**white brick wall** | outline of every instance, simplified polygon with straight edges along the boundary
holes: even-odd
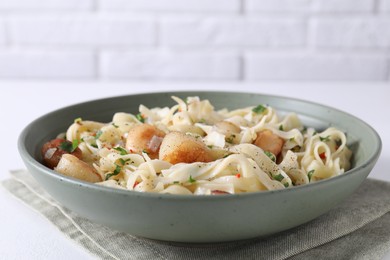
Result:
[[[315,0],[317,1],[313,1],[313,5],[314,9],[315,12],[324,13],[352,13],[356,12],[365,13],[363,12],[369,13],[374,11],[375,4],[375,0]]]
[[[101,59],[101,76],[108,79],[122,78],[133,79],[174,79],[183,80],[187,79],[192,80],[239,80],[239,69],[240,63],[238,55],[227,53],[215,53],[209,54],[192,52],[188,53],[153,52],[133,52],[129,53],[117,52],[107,52],[102,54]]]
[[[226,12],[230,13],[239,12],[241,4],[240,0],[99,0],[99,6],[102,10],[117,11],[132,11],[155,12],[222,12]]]
[[[5,30],[5,26],[2,20],[0,20],[0,46],[5,44],[6,40]]]
[[[390,12],[390,0],[381,0],[380,3],[380,10],[384,12]]]
[[[319,55],[279,53],[277,54],[264,54],[248,53],[246,56],[246,73],[245,78],[249,80],[278,80],[286,78],[293,80],[375,80],[380,81],[387,80],[388,66],[387,59],[379,55],[372,56],[370,55],[353,55],[353,56],[342,54],[323,54]]]
[[[352,47],[361,47],[374,49],[379,48],[390,48],[390,17],[381,16],[381,17],[358,18],[354,17],[328,18],[320,18],[313,21],[313,33],[315,36],[315,42],[318,47],[341,47],[345,48]]]
[[[65,10],[70,11],[85,10],[92,10],[94,5],[94,0],[0,0],[0,11],[42,11]]]
[[[246,81],[279,80],[361,80],[390,81],[390,0],[0,0],[0,80],[7,78],[74,79],[80,78],[94,80],[138,79],[145,80],[203,80]]]
[[[252,47],[260,47],[303,46],[305,42],[305,22],[300,19],[291,19],[285,18],[271,19],[232,17],[227,18],[202,17],[198,18],[173,18],[162,21],[160,38],[162,46],[183,46],[187,47],[194,46],[200,46],[204,47],[213,46],[227,46],[239,48]]]
[[[96,76],[95,61],[94,55],[90,53],[62,51],[61,52],[53,51],[0,51],[0,78],[22,78],[20,79],[30,78],[66,79],[68,78],[75,79],[91,79]]]
[[[119,45],[131,46],[132,45],[150,45],[154,44],[156,35],[154,22],[146,18],[141,18],[129,17],[125,15],[117,16],[118,15],[103,16],[87,14],[70,15],[44,15],[20,16],[10,19],[9,23],[10,33],[10,41],[17,45],[35,45],[80,46],[96,46]]]
[[[248,12],[262,12],[266,13],[267,12],[278,13],[283,12],[281,13],[290,12],[307,12],[310,10],[310,6],[311,0],[255,0],[247,0],[245,3],[245,10]]]

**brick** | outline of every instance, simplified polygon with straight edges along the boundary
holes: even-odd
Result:
[[[71,78],[91,78],[95,77],[95,60],[92,53],[76,52],[56,52],[52,51],[48,52],[16,51],[9,52],[1,51],[0,54],[0,78],[39,78],[48,79]]]
[[[160,12],[178,12],[182,11],[189,12],[240,12],[240,0],[172,0],[105,0],[99,0],[99,10],[114,10],[137,11]]]
[[[313,1],[313,10],[320,13],[325,12],[371,12],[374,10],[375,4],[375,0],[315,0],[317,1]]]
[[[11,20],[9,25],[11,38],[14,43],[19,44],[50,45],[98,46],[123,45],[151,45],[155,43],[156,28],[152,19],[142,18],[137,18],[102,16],[84,14],[75,16],[69,15],[64,15],[56,17],[50,16],[36,16],[18,17]]]
[[[175,46],[231,46],[238,47],[253,46],[260,47],[297,46],[301,46],[305,43],[306,33],[305,21],[298,19],[280,18],[276,19],[236,18],[208,18],[166,19],[162,21],[160,37],[162,45]]]
[[[0,10],[11,11],[31,11],[52,10],[75,11],[79,10],[81,11],[88,10],[92,10],[94,6],[94,0],[0,0]]]
[[[193,79],[198,80],[217,80],[221,79],[236,80],[240,77],[240,64],[238,56],[233,54],[227,53],[162,53],[150,51],[151,52],[106,52],[101,55],[101,62],[100,71],[103,78],[109,78],[113,79],[118,78],[141,79],[181,79],[189,80]]]
[[[276,13],[283,12],[306,12],[310,10],[311,2],[310,0],[247,0],[245,6],[245,11],[248,12],[278,12]]]
[[[356,55],[332,54],[318,54],[314,55],[304,54],[284,54],[280,53],[276,54],[264,54],[248,53],[245,57],[245,79],[250,80],[385,80],[387,75],[387,63],[386,59],[383,55],[367,56],[355,54]]]
[[[390,0],[381,0],[379,3],[379,10],[383,12],[390,12]]]
[[[6,42],[6,37],[5,26],[0,19],[0,45],[4,45]]]
[[[368,18],[355,17],[353,18],[324,18],[315,20],[311,25],[314,35],[314,45],[321,47],[343,47],[345,48],[350,47],[381,48],[390,47],[390,18],[381,17],[377,18],[376,17]]]

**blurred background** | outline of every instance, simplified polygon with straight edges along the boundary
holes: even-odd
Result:
[[[330,81],[390,81],[390,0],[0,0],[0,80],[19,79],[113,81],[117,80],[222,81],[226,82],[253,81],[321,80]]]

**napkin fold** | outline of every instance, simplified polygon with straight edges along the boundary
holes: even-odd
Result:
[[[311,259],[315,258],[326,259],[381,259],[390,248],[390,183],[372,179],[365,180],[358,190],[341,204],[325,214],[306,224],[271,236],[248,240],[224,243],[200,244],[175,243],[158,241],[141,238],[126,234],[92,222],[63,207],[50,197],[31,176],[26,170],[11,171],[12,178],[2,181],[2,185],[13,195],[44,216],[52,223],[66,236],[87,250],[98,259],[295,259]]]

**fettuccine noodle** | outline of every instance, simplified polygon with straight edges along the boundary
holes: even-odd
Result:
[[[242,108],[230,111],[226,109],[216,111],[208,100],[201,100],[197,97],[189,97],[185,100],[173,96],[177,104],[172,107],[150,108],[140,105],[138,115],[120,112],[116,113],[109,124],[78,119],[66,130],[66,139],[76,144],[82,152],[81,161],[89,165],[100,177],[99,185],[141,192],[206,195],[215,194],[232,194],[289,188],[333,177],[342,174],[351,167],[350,160],[352,152],[348,148],[345,134],[332,126],[318,133],[312,128],[304,127],[296,114],[292,112],[280,119],[275,108],[265,105]],[[62,168],[57,166],[56,170],[60,172]]]

